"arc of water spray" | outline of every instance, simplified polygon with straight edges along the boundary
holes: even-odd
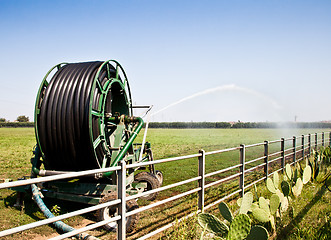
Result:
[[[240,91],[246,93],[251,94],[266,100],[270,102],[275,108],[280,109],[282,108],[277,102],[269,97],[268,97],[263,94],[253,90],[241,87],[239,87],[234,84],[229,84],[231,85],[225,85],[212,88],[208,89],[202,91],[181,99],[171,104],[170,104],[163,108],[150,115],[153,116],[163,111],[176,105],[189,100],[196,97],[215,92],[219,91],[234,90]]]

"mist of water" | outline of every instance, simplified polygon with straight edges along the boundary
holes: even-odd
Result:
[[[150,115],[153,116],[162,112],[170,108],[187,101],[200,96],[213,93],[215,92],[230,91],[234,91],[248,94],[261,99],[265,101],[270,103],[272,107],[276,109],[280,109],[282,108],[276,101],[269,97],[263,94],[256,91],[250,89],[237,86],[234,84],[230,84],[232,85],[225,85],[207,89],[191,95],[183,98],[170,104],[163,108]]]

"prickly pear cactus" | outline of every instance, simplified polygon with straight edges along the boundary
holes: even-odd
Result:
[[[278,189],[276,192],[276,195],[278,195],[280,199],[281,202],[284,197],[284,194],[282,193],[283,192]]]
[[[298,178],[296,183],[292,188],[292,192],[295,197],[298,197],[301,193],[303,187],[303,183],[301,179],[302,178]]]
[[[224,218],[225,219],[231,223],[233,219],[233,216],[229,208],[226,203],[222,202],[219,205],[219,209],[221,214]]]
[[[311,167],[308,165],[307,165],[304,170],[303,173],[303,177],[302,175],[303,179],[303,184],[306,184],[310,181],[311,177],[311,172],[312,174]]]
[[[251,207],[251,212],[255,211],[253,210],[260,207],[259,206],[258,202],[254,202]]]
[[[281,186],[282,191],[284,195],[284,196],[288,196],[290,193],[290,186],[288,182],[286,181],[282,181]]]
[[[270,211],[268,202],[267,201],[264,197],[260,197],[259,200],[259,207],[265,211],[268,215],[270,215]]]
[[[254,218],[258,221],[262,223],[264,223],[268,222],[270,218],[270,214],[263,209],[262,210],[259,206],[259,208],[256,208],[252,209],[252,213]]]
[[[276,189],[274,185],[274,182],[269,178],[267,178],[266,182],[266,186],[268,190],[272,193],[276,193]]]
[[[280,210],[281,212],[285,212],[288,208],[289,204],[288,198],[287,197],[283,197],[281,200],[281,205]]]
[[[273,194],[270,199],[270,210],[271,214],[273,214],[274,215],[279,207],[280,203],[280,198],[277,194]]]
[[[269,221],[271,226],[274,231],[276,230],[275,219],[273,215],[270,216],[270,221]]]
[[[290,165],[288,164],[286,164],[285,171],[287,177],[290,181],[292,178],[292,169]]]
[[[249,210],[250,211],[252,203],[253,203],[253,194],[252,192],[248,192],[244,194],[241,204],[240,208],[240,212],[238,213],[242,214],[246,214]]]
[[[230,229],[228,233],[227,240],[241,240],[245,239],[248,235],[251,229],[251,221],[247,214],[238,214],[233,220],[230,226]]]
[[[205,213],[202,213],[198,214],[198,222],[202,228],[203,228],[210,232],[215,234],[216,235],[224,238],[227,236],[229,229],[227,225],[219,220],[218,218],[211,214]]]
[[[315,164],[315,163],[308,158],[307,159],[307,164],[305,165],[309,165],[311,167],[312,173],[312,178],[314,179],[316,169]],[[315,156],[314,152],[313,155],[314,156]]]
[[[296,167],[293,173],[293,182],[296,182],[298,178],[298,170]]]
[[[242,202],[242,198],[239,198],[237,201],[237,205],[240,207]]]
[[[283,176],[283,181],[289,181],[288,176],[287,178],[286,172]]]
[[[259,225],[256,225],[252,227],[250,232],[248,236],[247,235],[247,240],[267,240],[269,237],[268,231],[264,227]]]
[[[257,188],[255,183],[254,186],[254,191],[256,199],[258,199],[259,198]]]

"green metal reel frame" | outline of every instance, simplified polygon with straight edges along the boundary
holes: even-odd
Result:
[[[99,68],[94,79],[93,85],[92,87],[91,96],[94,96],[95,91],[100,91],[101,94],[99,100],[99,104],[97,109],[93,109],[93,97],[90,98],[89,113],[89,123],[90,135],[91,143],[93,147],[95,155],[96,157],[96,149],[100,143],[102,145],[103,149],[106,153],[103,160],[101,167],[106,167],[107,157],[111,155],[111,154],[107,146],[107,141],[109,133],[105,132],[107,120],[105,110],[106,103],[108,94],[113,86],[118,85],[125,91],[124,98],[125,96],[125,102],[128,108],[128,116],[133,116],[131,93],[128,80],[124,70],[122,66],[118,62],[114,60],[108,60],[103,63]],[[100,131],[99,135],[94,141],[93,138],[92,118],[93,116],[97,117]],[[107,69],[107,80],[102,87],[99,77],[101,72],[104,67],[108,68]],[[115,63],[115,78],[111,78],[110,69],[109,65],[111,62]],[[120,71],[123,73],[124,79],[120,79],[119,72]],[[120,135],[115,137],[121,137]]]

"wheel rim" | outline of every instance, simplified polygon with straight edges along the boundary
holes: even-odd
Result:
[[[103,219],[105,220],[109,219],[118,215],[116,212],[116,210],[114,213],[110,214],[110,209],[108,206],[103,212]],[[114,229],[116,229],[117,225],[116,221],[112,222],[111,222],[107,224],[108,227]]]

